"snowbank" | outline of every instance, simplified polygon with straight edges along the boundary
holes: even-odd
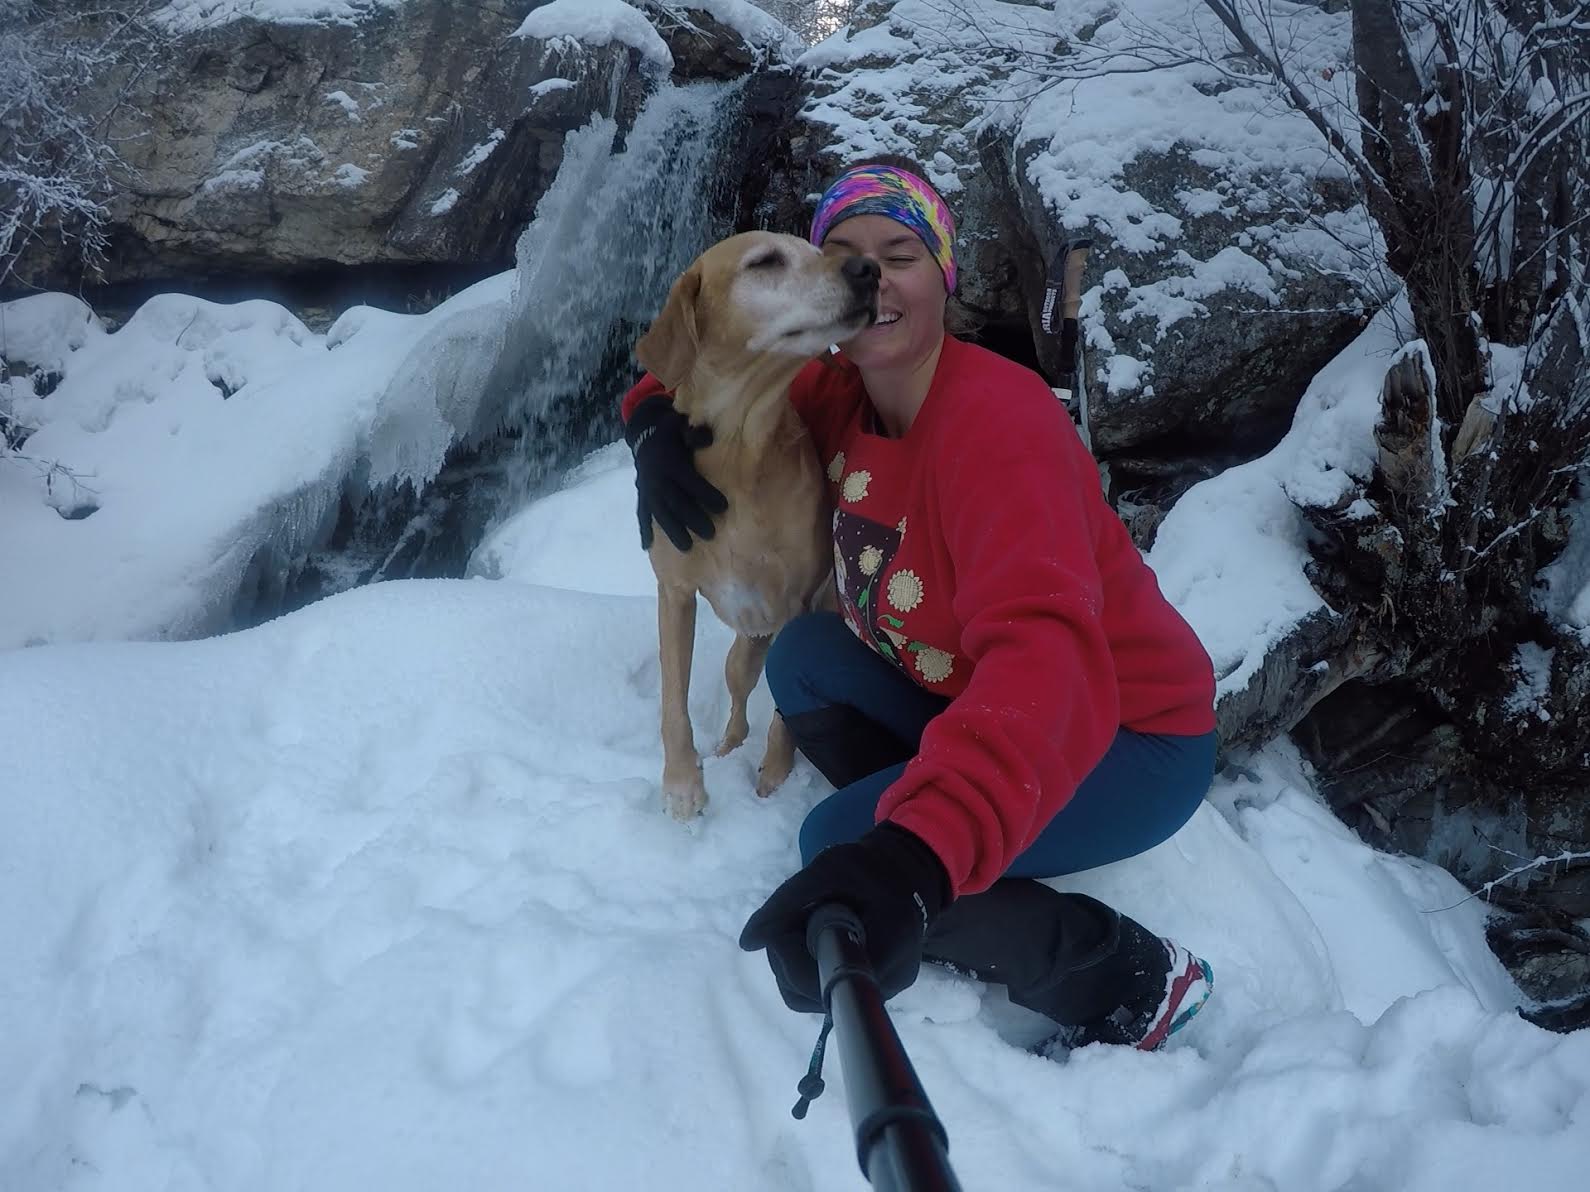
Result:
[[[859,1188],[838,1072],[803,1124],[787,1116],[817,1025],[784,1009],[761,960],[734,945],[743,918],[796,863],[796,826],[825,787],[805,764],[772,800],[752,796],[756,750],[706,760],[709,814],[688,830],[660,810],[654,601],[575,588],[640,586],[626,469],[610,453],[538,513],[519,540],[535,565],[496,543],[508,581],[398,582],[346,593],[254,630],[200,642],[58,646],[0,654],[0,718],[10,741],[0,843],[8,894],[1,912],[0,1187],[77,1190],[439,1188]],[[1276,749],[1222,782],[1186,830],[1148,855],[1068,881],[1187,941],[1214,961],[1217,994],[1195,1026],[1158,1057],[1095,1047],[1055,1064],[1023,1051],[1036,1025],[994,991],[934,970],[894,1003],[895,1018],[947,1127],[966,1187],[1128,1187],[1449,1192],[1452,1187],[1573,1187],[1590,1156],[1590,1034],[1550,1036],[1512,1015],[1513,987],[1484,946],[1481,906],[1439,869],[1370,852],[1312,794],[1295,755]],[[703,615],[691,709],[705,740],[727,712],[718,672],[729,633]],[[752,699],[754,741],[771,713],[762,690]]]
[[[1270,453],[1196,485],[1166,514],[1148,557],[1164,592],[1199,634],[1215,665],[1219,695],[1243,689],[1262,664],[1266,652],[1305,616],[1325,606],[1303,572],[1309,527],[1291,497],[1323,505],[1345,492],[1350,479],[1367,480],[1374,466],[1373,428],[1379,413],[1379,394],[1385,371],[1403,343],[1396,327],[1409,316],[1400,303],[1377,315],[1351,345],[1316,375],[1301,400],[1290,431]]]
[[[259,300],[227,305],[175,294],[152,298],[116,333],[107,334],[76,299],[44,294],[0,305],[1,352],[64,378],[48,396],[37,396],[33,378],[13,377],[4,396],[14,418],[34,430],[24,445],[25,459],[0,457],[0,554],[19,581],[0,585],[0,649],[51,641],[193,635],[224,621],[245,574],[280,566],[322,536],[344,490],[434,475],[448,446],[472,426],[484,373],[495,361],[514,275],[507,272],[468,289],[424,316],[405,316],[363,307],[351,309],[323,336],[313,334],[283,306]]]

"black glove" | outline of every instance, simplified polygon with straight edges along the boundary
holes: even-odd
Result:
[[[691,532],[705,541],[716,533],[711,514],[725,512],[728,502],[722,493],[699,474],[693,458],[694,451],[711,444],[714,436],[710,426],[693,426],[666,395],[656,395],[637,404],[629,419],[624,433],[635,457],[638,516],[642,548],[649,549],[653,541],[653,519],[679,551],[688,551],[692,544]]]
[[[926,927],[949,900],[949,882],[942,864],[929,846],[910,831],[886,822],[872,829],[855,842],[832,846],[819,853],[808,865],[783,883],[748,920],[738,941],[744,951],[767,950],[769,963],[785,1002],[794,1011],[823,1012],[816,962],[806,944],[806,923],[813,909],[832,900],[855,911],[865,930],[865,947],[885,999],[912,985],[919,971]]]

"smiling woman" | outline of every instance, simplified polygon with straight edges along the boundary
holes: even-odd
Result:
[[[1134,857],[1167,839],[1191,817],[1209,786],[1215,757],[1212,666],[1197,638],[1168,602],[1099,487],[1096,468],[1060,403],[1039,375],[947,331],[944,320],[957,277],[954,217],[922,173],[897,159],[863,163],[840,174],[819,200],[809,239],[826,254],[877,270],[877,314],[831,357],[811,361],[791,381],[787,394],[816,447],[830,505],[838,610],[802,614],[781,628],[766,657],[767,683],[792,741],[837,790],[808,814],[799,833],[803,865],[746,923],[741,946],[766,951],[784,999],[793,1009],[821,1009],[804,929],[813,907],[837,900],[861,917],[869,956],[887,996],[911,984],[924,958],[1007,984],[1012,1002],[1049,1016],[1065,1043],[1108,1042],[1154,1050],[1193,1016],[1213,987],[1205,962],[1098,901],[1037,882]],[[656,509],[692,477],[690,429],[658,378],[647,376],[624,400],[642,508]],[[687,518],[711,537],[712,517]]]
[[[953,246],[957,221],[952,211],[945,204],[940,218],[948,221],[944,242],[950,247],[948,260],[938,262],[941,273],[947,264],[951,271],[944,283],[946,291],[942,319],[945,331],[957,336],[975,335],[981,325],[980,320],[957,300],[958,271],[953,253]],[[857,171],[883,167],[925,180],[929,177],[926,169],[912,158],[898,154],[876,154],[856,159],[847,165],[840,177],[847,176]],[[921,238],[924,231],[931,238],[933,229],[923,225],[912,240],[905,239],[897,226],[887,247],[898,256],[901,249],[920,253],[932,261],[936,259]],[[845,233],[831,235],[821,241],[826,247],[837,235],[840,241],[849,240],[851,231],[848,219]]]

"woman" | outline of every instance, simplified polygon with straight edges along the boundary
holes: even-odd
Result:
[[[831,483],[840,613],[806,614],[777,636],[765,664],[772,696],[802,752],[838,789],[809,813],[801,831],[802,867],[745,924],[741,947],[766,950],[782,994],[791,1008],[821,1011],[816,970],[805,944],[805,921],[816,905],[837,900],[857,912],[886,997],[911,984],[924,957],[1008,986],[1011,1000],[1055,1020],[1063,1043],[1111,1042],[1155,1050],[1202,1006],[1213,984],[1209,965],[1096,900],[1035,882],[1131,857],[1167,839],[1191,816],[1209,787],[1215,751],[1212,666],[1194,634],[1168,602],[1101,492],[1096,468],[1059,402],[1039,375],[945,332],[945,308],[956,281],[952,214],[910,163],[891,158],[847,170],[820,199],[810,238],[826,251],[867,256],[881,265],[878,318],[833,360],[812,362],[792,383],[790,396],[811,432]],[[651,376],[627,395],[623,408],[635,456],[643,540],[655,521],[681,546],[713,532],[710,514],[724,499],[695,472],[691,458],[707,430],[688,427]]]

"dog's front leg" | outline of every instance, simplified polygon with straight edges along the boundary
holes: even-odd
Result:
[[[689,716],[688,699],[696,616],[696,592],[659,585],[658,615],[661,698],[661,724],[664,752],[663,792],[666,807],[673,817],[684,822],[700,814],[708,802]]]
[[[765,659],[772,640],[771,636],[752,637],[740,632],[736,638],[726,658],[725,677],[730,696],[730,716],[716,752],[716,756],[725,756],[745,741],[749,732],[747,708],[749,697],[760,677]]]
[[[731,698],[730,718],[718,750],[719,757],[726,754],[743,742],[748,735],[747,702],[761,675],[767,653],[773,640],[771,636],[751,637],[740,634],[728,654],[725,671]],[[775,711],[768,735],[766,748],[758,771],[757,794],[764,797],[772,793],[788,776],[793,766],[795,747],[781,716]]]
[[[793,739],[781,715],[775,710],[770,726],[764,756],[759,768],[756,792],[759,797],[768,797],[787,779],[793,768],[796,747]]]

